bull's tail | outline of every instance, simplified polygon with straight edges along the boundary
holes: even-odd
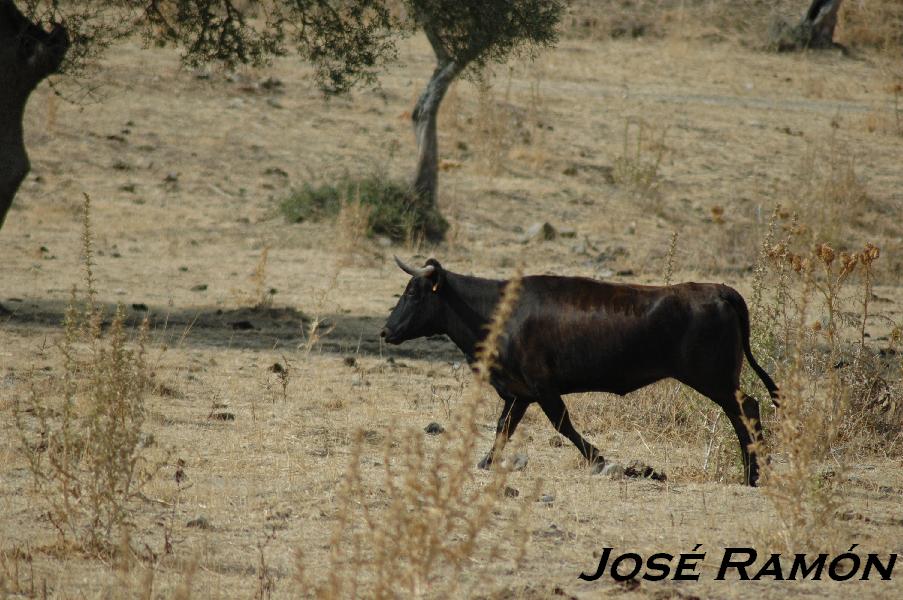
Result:
[[[779,400],[780,396],[779,389],[770,376],[757,362],[752,354],[750,343],[750,329],[749,312],[746,303],[740,294],[735,290],[725,286],[725,290],[722,297],[730,303],[734,308],[736,312],[740,323],[742,343],[745,356],[750,366],[758,376],[766,387],[775,407],[780,407]]]

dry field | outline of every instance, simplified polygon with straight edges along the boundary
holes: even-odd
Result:
[[[900,361],[893,331],[903,324],[903,64],[897,51],[776,55],[701,30],[695,35],[608,39],[572,36],[535,61],[497,67],[487,83],[457,82],[444,103],[440,127],[442,209],[452,223],[449,239],[440,246],[398,245],[363,238],[353,213],[332,222],[287,224],[277,206],[294,186],[377,172],[404,178],[414,163],[409,111],[432,66],[427,43],[417,36],[406,43],[379,88],[324,102],[298,60],[279,60],[272,68],[200,75],[180,68],[177,53],[126,43],[111,50],[91,86],[101,101],[62,102],[44,85],[30,101],[25,127],[33,168],[0,235],[4,264],[0,302],[13,313],[0,319],[0,585],[11,597],[296,597],[360,577],[364,598],[382,575],[400,578],[397,596],[515,598],[580,597],[902,597],[900,564],[892,581],[713,581],[725,546],[753,546],[761,553],[802,551],[903,553],[903,440],[900,435]],[[818,436],[812,411],[799,410],[801,428],[780,434],[779,415],[765,411],[775,470],[758,490],[742,486],[735,438],[714,405],[669,380],[623,398],[602,394],[566,398],[577,428],[616,461],[642,460],[669,475],[666,482],[592,476],[570,443],[562,445],[538,408],[532,407],[507,451],[528,457],[526,469],[494,475],[473,468],[490,445],[501,401],[478,387],[450,341],[435,338],[386,348],[377,334],[406,281],[391,254],[418,261],[433,255],[452,271],[507,278],[518,269],[644,283],[688,280],[725,282],[760,300],[753,312],[760,363],[816,412],[836,393],[841,402]],[[90,194],[97,301],[124,304],[129,328],[148,313],[147,363],[152,371],[141,454],[164,463],[130,506],[133,533],[121,552],[91,553],[60,541],[22,452],[13,412],[65,372],[62,324],[73,284],[84,292],[82,214],[84,193]],[[837,352],[832,355],[825,299],[782,261],[762,256],[762,243],[785,240],[796,253],[821,242],[856,253],[869,241],[882,249],[867,287],[861,265],[836,294]],[[697,543],[708,554],[698,582],[582,582],[576,575],[595,568],[601,550],[688,553]],[[874,354],[883,396],[845,378],[843,368],[818,371],[820,351],[841,363]],[[460,488],[446,503],[424,500],[439,472],[461,475]],[[575,236],[522,243],[523,231],[542,220]],[[793,439],[804,439],[802,474],[793,471]],[[800,319],[793,303],[803,295],[810,311]],[[435,437],[422,432],[434,420],[447,429]],[[66,94],[83,95],[88,88],[65,86]],[[870,300],[863,330],[861,298]]]

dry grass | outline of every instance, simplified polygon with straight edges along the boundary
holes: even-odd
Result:
[[[488,480],[474,468],[472,459],[480,439],[478,416],[489,374],[497,358],[498,340],[517,300],[520,279],[516,276],[506,287],[475,365],[476,381],[464,401],[457,407],[449,431],[443,432],[437,448],[433,452],[426,450],[421,431],[389,431],[383,443],[382,476],[372,483],[362,470],[368,431],[358,430],[352,445],[349,467],[337,492],[339,503],[325,576],[311,572],[305,554],[298,550],[296,582],[301,589],[312,590],[317,598],[457,597],[474,595],[477,589],[461,589],[461,574],[511,560],[516,567],[524,557],[527,540],[526,515],[536,494],[526,495],[517,510],[505,510],[505,498],[521,495],[506,484],[511,469],[497,466]]]
[[[660,179],[660,169],[666,149],[665,142],[667,128],[656,129],[641,119],[628,119],[625,123],[623,133],[623,147],[621,155],[616,158],[613,165],[612,175],[615,182],[625,186],[637,193],[640,197],[649,200],[654,198]]]
[[[364,91],[323,105],[298,63],[287,61],[245,77],[283,80],[282,111],[223,77],[201,80],[178,69],[175,54],[124,44],[104,66],[109,102],[82,108],[58,103],[53,131],[43,130],[51,95],[43,88],[34,94],[26,126],[33,169],[1,234],[6,258],[3,304],[17,314],[0,322],[0,464],[0,590],[30,596],[227,598],[313,595],[296,579],[299,549],[307,578],[328,595],[334,574],[348,591],[354,568],[333,557],[361,557],[358,589],[504,598],[617,595],[748,598],[822,596],[886,597],[894,591],[880,582],[763,582],[748,586],[712,581],[721,547],[752,544],[762,553],[807,545],[842,553],[855,541],[863,552],[894,553],[900,537],[900,313],[899,164],[903,139],[891,125],[895,63],[884,52],[863,47],[864,62],[831,55],[774,56],[733,43],[714,21],[681,37],[565,36],[559,49],[543,57],[539,74],[523,63],[496,75],[484,119],[513,123],[515,137],[501,146],[501,170],[486,169],[477,125],[481,93],[469,82],[459,84],[442,110],[441,137],[441,207],[453,219],[454,244],[433,248],[368,240],[353,209],[329,223],[290,225],[273,214],[280,197],[313,174],[355,173],[379,156],[391,178],[407,177],[413,150],[408,111],[433,66],[427,42],[417,37],[407,42],[379,92]],[[796,402],[785,412],[764,410],[766,445],[774,456],[769,487],[743,488],[735,436],[715,405],[674,382],[662,382],[626,397],[589,394],[566,398],[576,426],[613,461],[641,460],[667,473],[668,483],[611,480],[592,475],[533,407],[513,440],[530,459],[525,471],[485,474],[472,468],[491,443],[500,401],[474,381],[446,340],[423,340],[396,348],[381,347],[377,333],[405,278],[391,263],[392,254],[433,253],[451,270],[506,278],[521,261],[533,273],[588,275],[643,284],[695,280],[721,280],[743,291],[753,311],[755,355]],[[144,430],[157,441],[148,451],[174,459],[148,482],[130,512],[132,553],[112,551],[115,561],[64,548],[42,511],[13,422],[14,399],[27,400],[34,381],[62,377],[63,319],[72,284],[82,285],[77,226],[81,188],[94,193],[95,290],[99,302],[123,302],[129,324],[150,313],[149,348],[170,348],[150,363],[154,384],[144,397]],[[709,553],[700,582],[644,582],[634,590],[606,581],[583,584],[575,576],[595,564],[602,546],[643,553],[688,551],[699,542]],[[623,123],[638,118],[667,133],[667,149],[658,165],[656,211],[632,189],[610,182],[616,159],[636,156],[633,131],[625,154]],[[835,251],[832,281],[817,261],[810,280],[789,261],[767,258],[777,244],[805,258],[824,241]],[[576,237],[521,245],[522,231],[537,220],[575,229]],[[861,262],[836,286],[841,251],[861,256],[867,239],[882,250],[868,273]],[[270,286],[280,291],[266,311],[249,309]],[[744,389],[768,403],[757,380],[744,373]],[[808,209],[825,198],[837,200],[827,216]],[[858,190],[868,197],[850,209],[838,204]],[[871,132],[863,120],[877,109],[885,120]],[[439,420],[447,433],[428,437],[421,428]],[[654,159],[653,136],[645,135],[641,158]],[[520,492],[516,498],[495,495],[502,481]],[[688,11],[662,24],[694,24]],[[725,3],[706,4],[714,17]],[[450,477],[468,482],[453,491]],[[335,534],[350,543],[333,548]],[[504,560],[488,560],[496,547]]]
[[[861,176],[857,174],[855,153],[838,140],[833,129],[827,140],[817,140],[811,143],[801,162],[794,188],[791,195],[790,207],[800,215],[800,220],[810,232],[809,240],[827,242],[837,246],[846,243],[844,237],[850,232],[862,229],[864,224],[859,219],[868,212],[870,200],[866,186]]]
[[[842,7],[839,15],[837,37],[844,42],[856,46],[873,47],[885,50],[898,50],[903,44],[903,5],[893,0],[848,0]]]

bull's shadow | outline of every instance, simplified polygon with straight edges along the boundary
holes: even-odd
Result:
[[[205,306],[173,307],[138,304],[124,304],[127,325],[136,328],[144,317],[148,316],[152,341],[172,347],[183,346],[203,348],[233,348],[289,351],[305,347],[312,317],[292,307],[222,308]],[[402,347],[385,345],[378,334],[386,321],[383,315],[332,314],[320,317],[319,329],[320,337],[311,351],[341,355],[379,356],[440,361],[463,361],[463,356],[444,335],[409,343]],[[0,318],[0,328],[62,330],[68,302],[55,299],[9,299],[2,304],[9,311]],[[108,324],[116,309],[116,304],[103,302],[104,323]]]

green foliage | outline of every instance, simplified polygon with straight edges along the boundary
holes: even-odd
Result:
[[[52,0],[20,0],[24,15],[39,24],[63,23],[73,42],[63,70],[76,72],[91,64],[116,40],[140,32],[148,44],[177,45],[183,49],[183,60],[192,65],[215,61],[231,66],[238,64],[263,64],[270,58],[294,50],[315,65],[319,85],[329,94],[342,93],[359,83],[372,83],[386,62],[395,58],[397,40],[422,28],[445,56],[463,66],[503,60],[512,52],[533,46],[548,46],[557,41],[555,27],[564,9],[565,0],[360,0],[277,0],[265,3],[230,0],[110,0],[103,2],[83,2]]]
[[[357,203],[367,209],[367,236],[384,235],[397,242],[424,237],[443,236],[449,225],[435,207],[421,202],[408,185],[384,177],[378,174],[372,174],[359,178],[353,178],[346,175],[336,182],[313,185],[306,183],[281,201],[280,210],[289,222],[318,221],[336,217],[344,205]]]
[[[565,7],[563,0],[405,0],[415,26],[425,31],[441,63],[447,60],[454,61],[462,67],[472,63],[479,67],[491,61],[502,62],[513,52],[551,45],[557,41],[556,27]]]

